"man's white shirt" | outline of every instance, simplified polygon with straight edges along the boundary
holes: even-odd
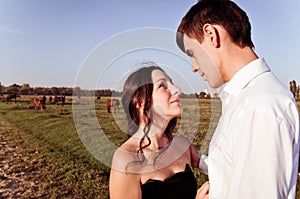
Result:
[[[217,127],[210,143],[208,156],[202,155],[199,166],[201,172],[208,173],[210,184],[210,198],[217,199],[267,199],[286,198],[290,199],[295,198],[295,192],[298,173],[299,143],[299,113],[293,96],[290,92],[273,74],[263,59],[257,59],[241,69],[235,75],[224,87],[219,96],[222,101],[222,114]]]

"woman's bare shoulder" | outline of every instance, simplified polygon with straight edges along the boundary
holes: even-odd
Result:
[[[126,172],[126,168],[128,165],[130,163],[138,160],[137,150],[137,146],[133,142],[127,141],[118,148],[116,150],[114,153],[112,161],[112,168],[121,172]]]
[[[177,143],[178,145],[180,143],[185,145],[185,146],[189,145],[188,146],[192,143],[188,140],[188,138],[183,135],[179,134],[181,135],[176,135],[173,137],[173,141]]]

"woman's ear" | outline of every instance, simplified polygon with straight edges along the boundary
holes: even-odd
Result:
[[[204,36],[208,41],[211,45],[217,48],[220,46],[220,37],[218,29],[211,24],[207,24],[209,23],[205,24],[204,23],[203,30]]]
[[[137,104],[136,103],[136,108],[139,109],[143,108],[144,106],[144,102],[142,102]]]

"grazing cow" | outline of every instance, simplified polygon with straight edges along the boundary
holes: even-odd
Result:
[[[106,105],[107,103],[107,112],[110,113],[111,113],[111,108],[114,108],[114,113],[116,113],[116,109],[118,109],[119,112],[119,108],[120,102],[118,99],[108,99]]]
[[[61,103],[61,105],[64,106],[65,102],[65,96],[55,96],[54,99],[54,104],[58,105],[59,103],[60,101]]]
[[[20,95],[14,94],[9,94],[8,96],[7,94],[6,101],[7,104],[12,102],[12,99],[14,99],[15,104],[16,102],[17,97],[20,97]]]
[[[38,98],[34,98],[32,102],[35,109],[37,110],[38,109],[43,110],[44,108],[43,100]]]
[[[49,103],[53,103],[52,102],[53,99],[51,95],[49,98]]]
[[[42,97],[42,102],[43,106],[46,106],[46,101],[47,99],[45,95]]]

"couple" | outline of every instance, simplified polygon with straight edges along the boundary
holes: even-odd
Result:
[[[179,98],[180,88],[174,85],[171,78],[159,67],[155,65],[142,68],[131,74],[125,82],[122,99],[123,106],[128,120],[128,131],[129,139],[115,151],[110,178],[110,195],[112,199],[144,199],[148,198],[193,199],[211,198],[222,199],[290,199],[295,198],[299,152],[299,118],[297,106],[292,95],[286,87],[281,84],[271,71],[263,59],[258,57],[253,50],[254,46],[251,39],[251,27],[246,13],[230,0],[201,0],[192,7],[182,20],[178,29],[177,40],[177,45],[192,58],[192,71],[197,72],[214,88],[225,85],[219,96],[222,101],[222,115],[211,141],[208,156],[199,154],[188,140],[182,136],[173,136],[172,132],[176,125],[176,117],[181,114],[181,107]],[[209,180],[198,189],[191,167],[196,167],[208,175]]]

